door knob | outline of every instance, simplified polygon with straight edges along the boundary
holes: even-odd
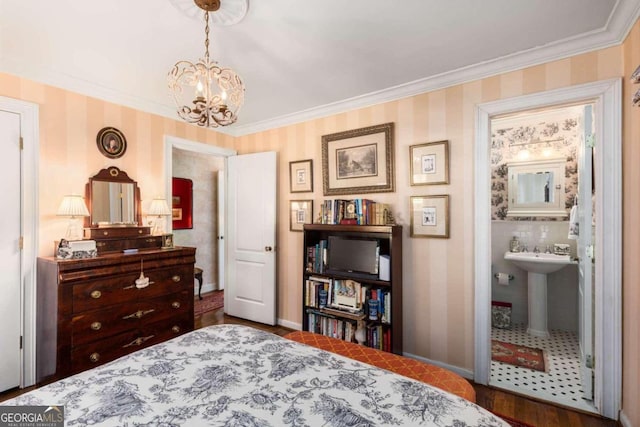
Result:
[[[266,246],[265,249],[265,251],[270,252],[274,249],[270,246]]]

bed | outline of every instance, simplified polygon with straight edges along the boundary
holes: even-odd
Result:
[[[64,405],[66,426],[178,426],[362,426],[385,425],[460,426],[509,426],[508,424],[472,402],[417,381],[367,364],[249,327],[237,325],[218,325],[196,330],[165,342],[135,352],[109,363],[64,379],[0,403],[0,405]]]
[[[372,365],[415,379],[464,398],[475,403],[476,395],[473,386],[461,376],[449,370],[413,359],[338,339],[306,331],[295,331],[283,336],[285,338],[296,341]]]

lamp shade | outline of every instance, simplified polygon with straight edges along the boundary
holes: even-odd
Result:
[[[71,217],[84,216],[89,216],[90,214],[84,201],[84,197],[77,195],[65,195],[57,213],[58,216],[67,216]]]
[[[152,200],[147,215],[167,216],[173,214],[169,208],[166,200],[164,199],[157,198]]]

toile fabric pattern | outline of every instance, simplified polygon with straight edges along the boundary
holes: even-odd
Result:
[[[64,405],[66,426],[256,426],[450,426],[454,427],[493,426],[509,427],[507,423],[473,403],[420,382],[369,365],[248,327],[237,325],[217,325],[198,330],[128,355],[112,362],[21,395],[0,405]]]
[[[544,159],[546,150],[550,150],[554,157],[566,157],[565,182],[565,208],[570,209],[573,205],[577,191],[578,181],[577,152],[580,139],[580,112],[574,107],[561,109],[551,114],[531,114],[529,118],[495,120],[492,125],[491,156],[492,220],[530,220],[547,221],[566,220],[566,218],[526,217],[507,217],[508,203],[508,168],[507,163],[518,159],[518,154],[521,149],[526,149],[530,154],[530,159]],[[535,142],[531,145],[525,145],[529,142]]]

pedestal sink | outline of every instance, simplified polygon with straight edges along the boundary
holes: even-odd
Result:
[[[504,259],[510,261],[518,267],[528,272],[528,325],[527,332],[531,335],[541,337],[549,337],[547,325],[547,274],[552,273],[561,269],[568,265],[573,263],[568,255],[558,255],[546,253],[526,252],[505,252]]]

